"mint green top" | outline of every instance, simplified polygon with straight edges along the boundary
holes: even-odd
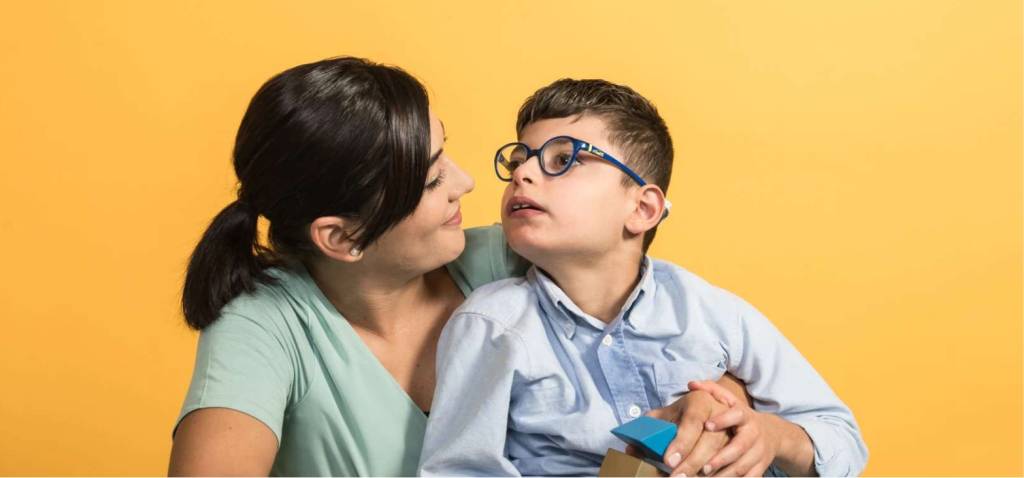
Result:
[[[177,422],[194,410],[210,407],[230,408],[247,414],[266,424],[278,438],[279,449],[270,475],[309,476],[413,476],[416,471],[426,425],[426,417],[318,288],[306,270],[276,269],[269,271],[278,281],[232,300],[222,311],[219,319],[200,333],[193,378]],[[462,255],[447,267],[456,284],[466,296],[479,285],[525,273],[528,264],[508,249],[500,225],[466,230],[466,248]]]

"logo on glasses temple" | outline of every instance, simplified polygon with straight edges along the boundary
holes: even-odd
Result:
[[[603,158],[606,154],[602,151],[595,149],[592,145],[588,143],[584,143],[583,146],[586,151],[596,155]]]

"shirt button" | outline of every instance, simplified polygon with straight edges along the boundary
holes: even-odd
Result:
[[[628,413],[631,417],[636,418],[640,416],[642,411],[639,406],[635,405],[633,405],[628,409]]]
[[[603,345],[607,346],[611,346],[613,343],[613,337],[610,335],[606,335],[602,340]]]

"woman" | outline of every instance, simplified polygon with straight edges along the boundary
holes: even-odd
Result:
[[[335,58],[292,68],[270,79],[254,96],[239,128],[234,151],[234,167],[240,183],[238,198],[216,216],[193,252],[182,293],[186,323],[201,331],[193,379],[176,427],[169,474],[226,475],[412,475],[415,471],[434,388],[434,357],[438,336],[450,314],[476,286],[523,272],[526,264],[507,250],[499,227],[462,231],[459,199],[473,188],[473,180],[444,154],[444,126],[430,110],[424,87],[404,71],[354,58]],[[702,407],[688,407],[687,420],[704,420],[714,400],[698,393],[686,395],[690,401],[704,400]],[[257,240],[257,218],[269,220],[268,248]],[[707,447],[722,446],[705,432]]]

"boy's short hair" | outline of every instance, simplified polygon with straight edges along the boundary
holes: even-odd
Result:
[[[629,87],[598,79],[577,80],[564,77],[538,90],[526,100],[519,110],[516,126],[517,134],[521,136],[524,128],[535,121],[589,114],[599,116],[606,121],[610,142],[623,150],[625,157],[621,159],[649,183],[657,185],[667,193],[672,170],[673,154],[672,141],[665,123],[652,103]],[[644,234],[643,249],[645,254],[657,232],[657,226]],[[624,175],[623,184],[628,185],[633,181]]]

